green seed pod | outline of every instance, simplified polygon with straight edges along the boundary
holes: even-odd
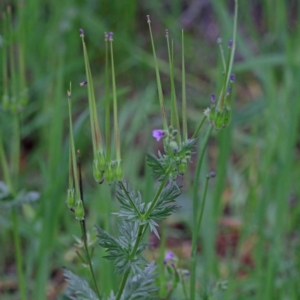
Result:
[[[103,179],[103,170],[102,172],[99,168],[99,165],[98,160],[94,160],[93,167],[93,172],[94,178],[97,183],[101,183],[101,182]]]
[[[186,161],[189,162],[190,162],[191,158],[191,151],[189,150],[185,152],[185,156],[184,156]]]
[[[179,165],[178,170],[179,168],[179,172],[182,176],[186,171],[187,167],[187,161],[186,159],[182,159],[180,164]]]
[[[103,172],[105,171],[106,167],[106,162],[105,155],[102,151],[98,151],[97,156],[98,165],[98,169]]]
[[[218,130],[222,128],[223,126],[223,115],[219,110],[216,115],[215,121],[214,122],[214,126],[216,130]]]
[[[80,199],[76,201],[75,208],[75,216],[77,220],[81,220],[80,221],[84,219],[84,215],[85,215],[84,211],[84,207],[81,199]]]
[[[106,170],[105,174],[105,178],[108,183],[108,184],[112,184],[115,178],[115,174],[113,169],[111,165],[112,164],[109,164]]]
[[[225,107],[224,106],[223,113],[223,127],[227,127],[230,124],[231,120],[231,112],[229,108]]]
[[[211,107],[209,111],[209,118],[210,122],[214,122],[216,118],[216,109],[214,105],[212,106]]]
[[[118,162],[118,163],[115,170],[115,178],[119,181],[121,181],[123,178],[123,170],[122,166],[120,162]]]
[[[75,190],[73,189],[68,189],[67,194],[67,198],[66,202],[69,209],[70,207],[70,209],[74,207],[75,203]]]

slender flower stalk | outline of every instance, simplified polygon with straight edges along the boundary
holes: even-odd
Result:
[[[200,131],[200,130],[202,127],[206,119],[206,117],[205,115],[202,119],[202,120],[198,126],[192,137],[192,139],[196,138],[198,135]]]
[[[83,220],[80,220],[80,224],[84,246],[86,256],[89,266],[92,277],[95,287],[97,295],[99,299],[100,300],[102,299],[100,292],[95,275],[93,267],[91,260],[91,257],[89,252],[86,227],[85,219],[81,219]],[[82,203],[84,207],[84,200],[83,187],[82,183],[81,168],[80,153],[78,150],[77,154],[78,160],[79,183],[80,189],[80,198],[82,199]]]
[[[224,70],[224,75],[226,71],[226,62],[225,58],[224,51],[222,44],[222,38],[218,38],[217,42],[219,46],[221,57]]]
[[[184,36],[184,32],[182,29],[182,124],[183,140],[184,142],[187,141],[188,136],[187,127],[187,120],[186,101],[186,90],[185,71],[185,55]]]

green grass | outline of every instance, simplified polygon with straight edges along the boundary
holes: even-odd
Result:
[[[145,165],[145,152],[154,147],[154,141],[150,138],[152,129],[161,127],[155,74],[145,14],[150,14],[166,102],[170,100],[168,53],[163,30],[168,27],[170,38],[174,39],[175,59],[174,72],[177,95],[179,101],[181,78],[181,26],[180,22],[185,6],[180,0],[163,5],[161,1],[152,1],[148,4],[135,1],[89,1],[84,4],[79,1],[44,1],[28,0],[25,5],[18,6],[15,0],[1,2],[0,11],[6,11],[6,4],[12,5],[14,30],[13,41],[16,73],[10,72],[9,90],[17,95],[28,88],[28,102],[21,114],[21,164],[19,176],[19,186],[27,190],[38,190],[41,194],[40,200],[32,206],[25,206],[17,212],[29,299],[46,299],[46,291],[51,284],[58,285],[59,280],[51,274],[65,266],[88,278],[87,271],[73,254],[72,234],[80,235],[80,228],[68,212],[65,203],[67,186],[68,156],[67,90],[71,80],[73,85],[74,133],[77,147],[81,149],[83,165],[84,187],[89,210],[88,227],[94,237],[93,224],[106,224],[112,232],[116,230],[116,225],[110,215],[117,205],[109,187],[95,186],[92,176],[92,147],[88,119],[86,89],[78,84],[86,78],[78,28],[84,28],[97,99],[100,127],[104,127],[105,58],[104,31],[114,31],[114,49],[119,112],[119,124],[125,175],[133,186],[143,186],[142,193],[147,196],[154,192],[152,179]],[[236,61],[233,71],[236,75],[234,116],[231,126],[212,137],[201,175],[200,196],[207,172],[215,170],[218,177],[210,182],[200,235],[201,247],[198,262],[198,280],[202,292],[209,291],[217,279],[228,280],[228,289],[218,299],[299,299],[300,247],[299,225],[300,221],[299,152],[300,88],[300,28],[299,24],[300,6],[296,1],[271,3],[271,1],[240,1]],[[225,45],[231,36],[233,19],[231,3],[216,0],[204,8],[201,20],[196,19],[185,32],[185,41],[188,125],[191,134],[201,119],[203,110],[209,105],[210,94],[216,92],[220,86],[221,61],[216,39],[221,34]],[[14,254],[12,227],[3,209],[0,213],[1,239],[0,282],[16,281]],[[118,282],[96,245],[93,261],[106,292],[118,286]],[[227,253],[221,257],[215,251],[215,241],[220,239],[220,230],[227,238],[236,230],[239,237],[233,254]],[[0,109],[0,132],[6,152],[10,154],[11,117]],[[238,229],[219,225],[225,211],[226,217],[240,222]],[[0,299],[19,299],[18,293],[5,291]],[[180,223],[184,220],[184,208],[175,217]],[[254,264],[241,263],[246,254]],[[192,194],[184,192],[185,201],[191,201]],[[4,177],[1,163],[0,180]],[[2,74],[0,91],[4,83]],[[228,241],[223,248],[228,250]],[[191,186],[187,179],[185,185]]]

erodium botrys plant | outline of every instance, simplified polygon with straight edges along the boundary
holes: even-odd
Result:
[[[205,110],[202,120],[192,136],[188,138],[186,107],[184,54],[184,36],[182,32],[182,95],[181,118],[177,107],[174,79],[173,48],[170,44],[168,30],[166,34],[170,71],[171,93],[171,104],[170,121],[166,114],[158,64],[152,34],[150,17],[147,16],[152,46],[162,121],[162,128],[153,130],[152,135],[157,141],[163,143],[164,152],[157,155],[147,153],[147,163],[158,183],[158,187],[150,202],[143,202],[142,195],[133,189],[123,177],[119,135],[116,85],[115,80],[113,49],[113,33],[105,33],[106,55],[106,111],[105,148],[103,147],[99,125],[92,77],[84,37],[84,32],[80,28],[80,36],[82,41],[87,80],[82,85],[87,85],[93,148],[93,172],[96,183],[109,184],[116,182],[116,197],[120,205],[120,210],[113,214],[122,220],[119,226],[119,236],[115,237],[101,227],[96,226],[99,245],[104,248],[107,254],[104,258],[114,262],[115,273],[122,275],[118,290],[106,295],[101,290],[101,284],[95,276],[93,268],[87,235],[80,166],[80,152],[76,153],[72,126],[71,85],[68,94],[70,125],[70,171],[67,201],[68,208],[72,211],[80,224],[85,252],[85,259],[89,266],[95,289],[91,289],[86,281],[75,275],[71,271],[65,270],[64,274],[69,283],[67,294],[71,299],[108,299],[112,300],[143,299],[169,299],[175,288],[181,283],[185,299],[198,299],[196,288],[196,257],[197,241],[203,214],[209,178],[214,178],[216,174],[212,172],[207,176],[203,191],[203,196],[199,204],[198,188],[201,166],[209,137],[214,129],[220,130],[228,126],[231,120],[231,101],[234,76],[231,72],[232,68],[235,49],[237,18],[237,0],[236,0],[233,37],[229,42],[227,58],[225,58],[221,42],[219,41],[224,69],[224,78],[219,96],[211,95],[211,106]],[[209,122],[205,136],[202,142],[199,156],[196,160],[196,169],[193,187],[193,207],[191,264],[190,271],[184,272],[176,268],[174,264],[167,264],[172,258],[170,252],[165,258],[165,265],[160,263],[157,268],[155,262],[149,263],[142,255],[147,245],[145,238],[149,230],[159,237],[158,224],[179,209],[175,201],[181,193],[181,180],[185,173],[190,162],[200,130],[205,121]],[[116,152],[112,154],[110,136],[110,110],[112,106],[113,112],[113,120]],[[172,275],[172,284],[166,287],[162,273],[166,270]],[[113,90],[110,98],[110,86]]]

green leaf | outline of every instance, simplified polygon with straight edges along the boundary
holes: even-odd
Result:
[[[157,180],[161,181],[165,179],[167,167],[166,169],[163,162],[163,157],[167,158],[165,155],[164,157],[159,153],[160,158],[158,158],[155,156],[151,154],[147,154],[147,163],[152,170],[153,174]]]
[[[94,292],[89,286],[87,282],[83,279],[71,272],[70,270],[64,269],[63,273],[66,280],[69,284],[67,289],[65,293],[68,298],[69,296],[69,299],[76,300],[99,300],[99,299]]]
[[[96,227],[97,232],[98,232],[97,236],[99,240],[99,245],[104,248],[109,255],[103,257],[109,260],[114,260],[115,268],[115,272],[122,274],[131,269],[135,275],[137,273],[140,271],[139,265],[145,265],[146,261],[142,258],[141,253],[145,248],[147,244],[143,243],[140,244],[136,252],[136,256],[131,260],[131,253],[134,247],[138,232],[138,223],[124,222],[119,227],[120,237],[117,239],[112,236],[97,226]]]
[[[138,274],[130,278],[127,283],[123,294],[121,298],[123,300],[146,300],[157,299],[156,293],[155,293],[158,289],[154,282],[157,274],[154,272],[156,268],[155,264],[156,263],[152,262],[146,266],[145,269]]]
[[[129,184],[124,181],[123,182],[123,186],[119,185],[118,189],[117,190],[116,196],[121,205],[121,208],[119,212],[113,213],[116,215],[124,218],[128,221],[139,221],[140,219],[138,214],[143,215],[146,211],[145,203],[142,203],[142,198],[140,192],[137,192],[130,187]]]
[[[153,220],[163,220],[174,212],[179,208],[175,203],[176,198],[181,194],[181,189],[182,185],[181,184],[182,180],[178,181],[179,182],[173,181],[169,182],[169,183],[163,190],[156,204],[149,217]]]

